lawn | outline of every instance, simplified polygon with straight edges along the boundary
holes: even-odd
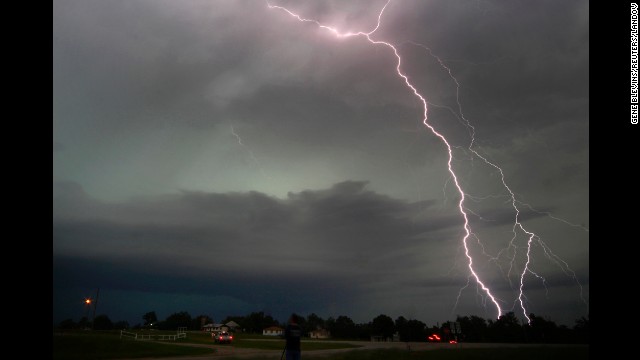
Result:
[[[62,335],[56,334],[53,335],[53,360],[99,360],[125,358],[164,357],[201,355],[214,353],[214,349],[202,348],[176,345],[169,341],[161,343],[146,341],[137,341],[129,339],[120,339],[119,333],[107,332],[70,332]]]
[[[589,359],[589,346],[531,346],[500,348],[457,348],[422,351],[410,351],[403,349],[358,350],[356,346],[347,341],[302,341],[303,358],[308,359],[313,358],[329,360],[474,360],[556,360]],[[53,360],[104,360],[128,358],[154,358],[207,355],[214,355],[215,349],[193,346],[183,346],[189,344],[213,344],[209,333],[189,332],[187,338],[174,341],[137,341],[130,339],[121,339],[119,331],[78,331],[78,332],[53,333]],[[243,357],[242,360],[256,360],[279,359],[284,345],[284,340],[241,334],[235,334],[233,344],[225,346],[271,350],[280,350],[269,356]],[[314,355],[314,350],[333,349],[340,348],[355,348],[352,350],[336,354]],[[170,334],[170,333],[154,332],[153,334]],[[234,360],[234,358],[224,358],[228,360]]]
[[[184,346],[186,344],[213,345],[214,343],[209,333],[197,332],[188,332],[186,338],[170,341],[138,341],[128,338],[120,338],[120,331],[70,331],[63,333],[53,333],[53,360],[100,360],[124,358],[167,357],[213,354],[215,350],[208,348]],[[234,334],[233,344],[225,345],[240,348],[248,348],[270,350],[282,350],[284,346],[284,340],[279,338],[263,337],[258,335]],[[315,341],[303,341],[301,350],[306,351],[328,349],[353,348],[357,346],[344,342]],[[155,336],[167,334],[175,334],[175,332],[149,331],[144,332],[139,331],[135,333]]]
[[[508,348],[485,348],[463,349],[440,349],[424,351],[410,351],[398,349],[354,350],[337,354],[317,355],[303,351],[302,359],[331,360],[515,360],[582,360],[589,359],[589,349],[586,345],[577,347],[569,346],[556,348],[536,347]],[[264,356],[235,358],[234,356],[225,360],[260,360],[279,359],[280,355],[275,356]]]

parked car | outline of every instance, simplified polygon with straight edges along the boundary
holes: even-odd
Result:
[[[216,343],[220,343],[220,344],[224,343],[231,344],[233,339],[233,337],[230,333],[226,331],[216,333],[212,333],[212,336],[215,342]]]
[[[457,344],[458,342],[455,338],[447,340],[442,338],[439,334],[435,333],[433,333],[433,334],[427,337],[427,341],[430,342],[447,342],[451,344]]]

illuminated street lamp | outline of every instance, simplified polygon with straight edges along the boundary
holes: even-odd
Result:
[[[90,298],[85,298],[84,302],[87,308],[87,311],[90,306],[93,306],[93,311],[91,325],[91,327],[92,331],[94,328],[94,324],[96,311],[99,294],[99,287],[96,294],[96,298],[95,302]]]

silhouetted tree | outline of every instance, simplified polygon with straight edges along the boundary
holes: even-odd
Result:
[[[352,338],[357,338],[357,332],[356,326],[352,319],[346,316],[342,315],[334,320],[331,318],[326,322],[332,335],[332,337],[345,339]]]
[[[204,324],[214,323],[213,322],[212,318],[207,315],[198,315],[197,317],[193,318],[189,328],[193,330],[200,330]]]
[[[115,329],[122,330],[129,329],[129,323],[126,321],[118,321],[113,324],[113,328]]]
[[[391,338],[395,331],[395,326],[394,322],[391,317],[383,314],[379,314],[371,323],[371,329],[372,335],[377,336],[382,336],[386,339],[387,338]]]
[[[58,324],[58,328],[61,329],[66,329],[64,330],[72,329],[76,327],[76,323],[71,319],[65,319]]]
[[[418,320],[412,319],[413,320],[408,320],[401,315],[395,322],[395,328],[399,335],[401,341],[425,341],[427,334],[427,329],[426,324]]]
[[[425,341],[427,336],[426,329],[426,324],[418,320],[412,319],[407,322],[407,328],[406,326],[408,332],[407,336],[408,340],[406,341]]]
[[[590,324],[588,315],[576,320],[572,329],[564,325],[557,325],[552,321],[533,314],[529,315],[530,323],[526,324],[520,322],[513,312],[508,312],[496,320],[486,320],[475,315],[467,316],[458,315],[456,320],[460,325],[462,333],[458,338],[466,342],[503,342],[516,343],[520,342],[547,343],[589,343]],[[313,312],[305,318],[300,315],[300,323],[305,333],[320,328],[328,329],[334,338],[368,340],[371,335],[390,337],[397,331],[401,341],[425,341],[427,336],[437,332],[445,341],[454,336],[444,330],[450,326],[448,322],[440,326],[428,326],[419,320],[408,320],[401,315],[394,321],[386,315],[379,315],[370,322],[362,324],[355,324],[352,319],[343,314],[336,319],[330,317],[325,321]],[[210,323],[214,320],[205,314],[192,319],[187,311],[172,314],[164,321],[159,321],[154,310],[143,315],[144,325],[136,324],[134,328],[148,327],[153,323],[155,328],[166,330],[175,330],[179,327],[186,327],[190,329],[200,329],[203,318],[205,323]],[[248,332],[261,333],[264,328],[280,324],[275,319],[261,311],[252,313],[246,316],[227,316],[222,323],[233,321],[239,324],[241,329]],[[107,315],[96,316],[93,328],[97,330],[120,329],[129,329],[129,322],[123,321],[112,323]],[[90,329],[92,325],[88,317],[84,316],[75,324],[72,319],[63,320],[55,327],[59,329]]]
[[[316,330],[321,328],[325,328],[325,321],[317,315],[314,313],[312,313],[306,317],[306,328],[302,329],[307,333],[311,331]]]
[[[107,315],[102,314],[95,317],[93,327],[94,330],[110,330],[114,327],[112,322]]]
[[[401,342],[402,341],[410,341],[409,338],[409,332],[407,322],[408,324],[408,320],[402,316],[399,316],[395,321],[394,325],[400,337]]]
[[[148,312],[142,316],[142,318],[144,321],[144,326],[151,326],[151,324],[159,322],[158,321],[157,316],[154,310],[150,312]]]
[[[461,317],[458,315],[456,321],[460,323],[461,330],[462,334],[461,336],[464,342],[484,342],[487,340],[487,336],[488,328],[486,320],[480,317],[474,315]]]
[[[524,342],[524,333],[519,321],[513,312],[509,312],[499,317],[495,322],[489,322],[489,332],[491,335],[490,341],[494,342],[519,343]]]
[[[573,328],[574,336],[574,341],[580,343],[584,343],[589,344],[589,315],[585,318],[584,316],[579,319],[575,321],[575,324]]]
[[[262,333],[262,330],[268,327],[273,326],[279,325],[277,321],[270,315],[266,315],[261,311],[259,312],[252,312],[251,314],[244,318],[242,323],[238,323],[249,332],[254,333]]]
[[[527,342],[540,343],[555,343],[560,342],[559,336],[559,330],[557,326],[553,321],[547,320],[541,317],[536,316],[536,315],[532,313],[529,315],[530,321],[525,327],[527,330]]]
[[[364,324],[355,324],[355,330],[354,334],[351,338],[370,341],[371,335],[372,337],[371,322]]]
[[[192,319],[188,312],[183,311],[181,312],[174,313],[167,317],[167,319],[159,324],[158,327],[163,330],[176,330],[180,327],[187,327],[187,328],[191,325]]]
[[[82,329],[89,328],[91,324],[86,316],[84,316],[79,320],[78,324],[78,328]]]

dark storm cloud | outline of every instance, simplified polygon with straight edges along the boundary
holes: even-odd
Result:
[[[198,276],[186,276],[171,270],[172,263],[168,261],[157,263],[146,261],[130,262],[120,258],[86,259],[62,256],[54,259],[54,275],[56,282],[60,282],[60,288],[66,289],[72,286],[91,287],[98,284],[105,289],[148,292],[184,294],[195,294],[209,296],[232,296],[250,303],[258,300],[276,302],[294,289],[295,293],[310,297],[321,297],[325,287],[336,289],[345,296],[352,296],[353,290],[349,281],[343,278],[318,274],[314,276],[302,276],[294,272],[279,275],[277,282],[273,278],[259,272],[240,272],[221,269],[214,271],[201,271]],[[211,261],[226,264],[233,262],[232,258],[211,258]]]
[[[296,300],[306,299],[319,306],[327,303],[326,288],[346,299],[360,298],[369,291],[404,286],[419,288],[455,287],[465,284],[465,276],[460,274],[442,278],[434,277],[433,271],[447,262],[429,260],[424,256],[456,232],[462,221],[458,214],[443,215],[432,209],[435,201],[406,202],[367,190],[367,182],[347,181],[323,190],[309,190],[291,194],[284,200],[256,192],[240,193],[223,193],[184,192],[174,195],[138,198],[122,203],[105,203],[91,198],[76,183],[54,183],[54,281],[60,293],[66,288],[88,286],[98,282],[103,289],[231,297],[246,303],[269,303],[276,307],[278,296],[285,296],[287,289],[296,288]],[[492,227],[509,223],[501,211],[492,211],[495,222],[485,224]],[[541,216],[533,213],[523,214],[523,218]],[[415,273],[410,280],[404,276],[407,272]]]
[[[74,255],[88,252],[96,256],[114,256],[124,251],[129,258],[145,257],[147,262],[172,260],[175,265],[216,268],[216,263],[206,263],[205,259],[223,256],[237,258],[235,263],[224,266],[234,268],[265,266],[268,272],[280,273],[290,266],[301,272],[354,271],[344,260],[365,254],[383,253],[394,254],[397,243],[414,244],[427,233],[459,224],[461,219],[455,220],[455,216],[435,216],[422,223],[416,223],[412,218],[416,207],[427,208],[431,202],[408,203],[366,190],[364,182],[343,182],[325,190],[290,193],[287,199],[278,199],[257,192],[220,194],[191,192],[161,197],[138,199],[123,203],[104,203],[90,198],[75,184],[56,184],[54,191],[54,253]]]
[[[413,1],[414,11],[401,11],[405,6],[389,9],[389,20],[402,19],[407,26],[382,29],[385,34],[397,42],[412,41],[425,45],[447,65],[460,84],[460,99],[463,105],[465,117],[477,126],[477,141],[497,141],[511,138],[523,130],[544,128],[562,122],[583,122],[582,116],[588,113],[589,66],[588,57],[589,48],[588,1],[485,2],[476,6],[455,2],[435,1],[423,6]],[[417,84],[432,102],[457,109],[455,86],[441,66],[424,48],[405,42],[401,50],[408,59],[407,66],[410,75],[426,68],[431,70],[429,77],[413,77]],[[447,135],[456,136],[456,132],[450,131],[448,124],[434,117],[433,121],[447,130]]]
[[[53,98],[54,164],[53,215],[54,309],[69,307],[68,299],[99,283],[104,295],[118,293],[121,314],[126,303],[143,310],[126,314],[138,319],[151,299],[163,299],[165,311],[187,310],[191,300],[204,313],[209,303],[235,314],[268,308],[281,312],[348,314],[368,322],[383,309],[391,315],[423,316],[422,321],[441,321],[467,283],[459,310],[464,314],[478,308],[476,286],[470,282],[461,240],[465,233],[457,207],[460,197],[447,170],[445,143],[422,124],[422,105],[395,72],[396,60],[389,48],[368,43],[363,37],[339,39],[309,22],[303,23],[261,1],[193,0],[53,1]],[[454,145],[452,164],[467,195],[465,205],[474,232],[469,241],[478,270],[506,302],[513,300],[513,280],[493,265],[508,266],[508,256],[487,264],[513,237],[514,212],[508,192],[512,190],[520,210],[518,220],[541,235],[546,244],[575,270],[588,289],[588,228],[589,1],[404,1],[391,1],[373,38],[395,43],[403,59],[401,69],[429,102],[429,121]],[[346,31],[372,30],[384,1],[272,1]],[[567,270],[547,258],[540,243],[535,244],[534,270],[546,278],[553,310],[579,300]],[[530,296],[545,316],[573,316],[584,309],[544,313],[545,287],[532,278]],[[468,150],[474,133],[474,150],[504,169],[503,173]],[[521,251],[526,237],[520,230],[514,244]],[[550,213],[572,223],[556,221]]]
[[[347,278],[321,274],[301,276],[295,272],[280,275],[276,278],[258,271],[218,270],[214,271],[198,269],[197,274],[185,275],[175,268],[170,258],[163,262],[137,261],[115,258],[87,259],[61,256],[54,257],[53,278],[56,287],[54,291],[54,305],[68,313],[77,311],[73,305],[73,294],[77,294],[79,289],[93,289],[97,284],[101,289],[101,310],[113,319],[126,319],[132,325],[138,322],[142,314],[155,310],[162,319],[174,312],[187,311],[192,315],[207,314],[219,322],[228,315],[245,315],[254,311],[264,311],[280,319],[293,310],[308,313],[321,311],[329,304],[340,302],[341,306],[349,306],[354,303],[354,296],[357,292],[352,282]],[[224,265],[232,263],[235,259],[226,257],[210,258],[208,262]],[[83,296],[94,296],[86,291]],[[145,299],[143,304],[138,304],[140,299]]]
[[[342,182],[324,190],[290,193],[287,199],[278,199],[255,192],[225,194],[184,192],[178,195],[133,200],[126,203],[103,203],[91,198],[74,183],[54,184],[54,291],[58,296],[75,288],[99,284],[104,291],[136,291],[152,293],[195,294],[202,296],[228,296],[238,301],[283,311],[302,306],[311,311],[318,311],[339,299],[343,307],[361,297],[361,288],[373,286],[377,282],[384,287],[411,263],[420,263],[420,259],[407,252],[405,246],[421,248],[431,227],[435,231],[449,227],[452,222],[446,217],[423,224],[413,224],[412,215],[416,209],[426,210],[433,205],[432,201],[408,203],[366,190],[366,182]]]
[[[144,1],[104,3],[91,1],[78,4],[72,1],[57,1],[54,15],[59,21],[54,22],[54,66],[56,70],[54,78],[55,96],[64,106],[59,106],[62,113],[67,107],[78,106],[99,110],[100,116],[109,118],[109,123],[132,122],[157,123],[159,117],[190,122],[215,121],[215,107],[205,96],[212,81],[231,69],[242,67],[260,39],[245,33],[256,25],[254,21],[248,21],[249,29],[231,20],[234,9],[228,2],[197,2],[191,7],[174,6],[171,2],[153,2]],[[78,97],[70,105],[69,92]],[[75,79],[71,84],[65,80],[71,77]]]

